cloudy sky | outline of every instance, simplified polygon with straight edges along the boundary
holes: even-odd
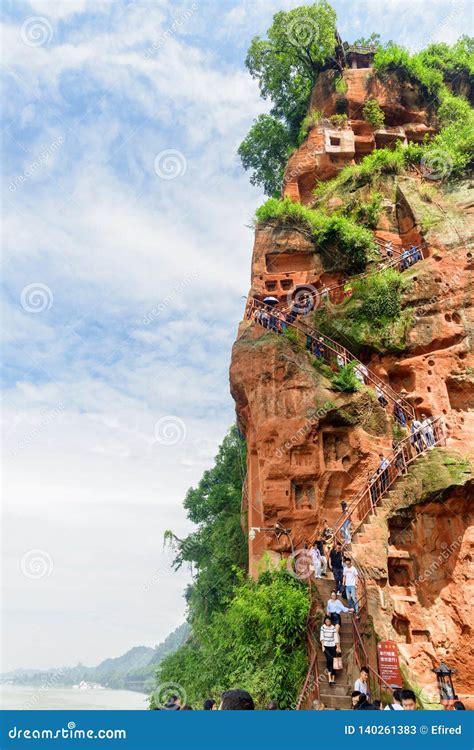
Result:
[[[255,116],[267,108],[242,63],[252,35],[265,33],[273,13],[302,3],[281,0],[203,0],[196,2],[106,0],[5,0],[2,29],[4,50],[3,119],[3,406],[3,669],[91,664],[140,644],[155,645],[185,619],[182,593],[190,572],[171,573],[169,552],[162,549],[165,528],[184,535],[190,528],[181,506],[186,490],[198,481],[235,416],[228,390],[228,359],[248,287],[252,236],[250,220],[262,197],[239,166],[236,150]],[[375,30],[414,49],[436,40],[453,41],[470,27],[469,2],[432,0],[336,0],[340,34],[349,41]]]

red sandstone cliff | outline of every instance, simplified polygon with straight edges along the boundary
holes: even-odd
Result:
[[[474,541],[472,505],[474,491],[468,462],[474,458],[473,252],[472,234],[473,186],[468,180],[448,190],[436,185],[428,200],[416,174],[388,178],[382,187],[384,206],[375,234],[401,247],[412,241],[425,245],[425,259],[407,272],[410,282],[403,293],[403,306],[411,315],[400,354],[368,350],[359,354],[368,367],[408,401],[418,413],[444,417],[447,445],[416,463],[406,479],[397,483],[385,510],[373,518],[359,534],[353,549],[359,563],[370,571],[369,610],[378,637],[397,640],[408,675],[432,695],[434,678],[430,671],[443,657],[460,670],[456,684],[459,694],[469,694],[474,655],[472,648],[472,560]],[[313,363],[309,353],[291,341],[247,320],[242,321],[232,355],[230,378],[240,426],[248,445],[245,517],[248,528],[272,528],[276,522],[289,529],[296,551],[313,538],[325,518],[331,526],[339,515],[341,498],[351,501],[391,447],[393,419],[367,392],[337,393]],[[285,178],[284,194],[306,203],[312,203],[315,181],[333,177],[345,164],[357,162],[365,153],[398,139],[419,141],[433,128],[433,114],[412,87],[396,84],[382,86],[368,69],[345,71],[349,121],[344,128],[334,128],[328,120],[311,128],[305,142],[289,161]],[[269,223],[256,228],[251,274],[250,296],[262,299],[267,293],[289,301],[299,286],[329,285],[345,280],[341,271],[330,270],[304,230]],[[264,552],[276,561],[292,553],[289,538],[269,531],[250,535],[250,572],[257,574]],[[321,77],[313,91],[311,107],[331,116],[339,106],[330,72]],[[387,128],[377,132],[361,118],[362,105],[367,98],[377,98],[385,112]]]

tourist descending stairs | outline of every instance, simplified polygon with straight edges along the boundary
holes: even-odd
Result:
[[[315,289],[311,286],[306,289],[303,284],[300,288],[301,293],[305,300],[304,306],[307,310],[314,309],[321,303],[331,302],[336,305],[340,304],[352,295],[353,283],[376,275],[393,268],[401,273],[425,258],[425,251],[421,248],[413,245],[408,248],[394,248],[391,242],[386,243],[375,238],[381,252],[386,257],[381,260],[376,270],[362,273],[349,277],[345,282],[323,287],[319,289]],[[291,311],[291,303],[279,309],[285,313]]]
[[[411,404],[395,391],[378,376],[370,370],[347,349],[319,331],[314,331],[310,334],[298,323],[281,320],[276,313],[275,309],[254,298],[249,298],[246,310],[247,319],[252,320],[268,330],[281,334],[289,330],[294,331],[300,343],[313,354],[316,358],[320,359],[337,370],[351,362],[355,363],[356,374],[360,381],[374,388],[379,399],[384,399],[392,408],[395,416],[406,423],[415,418],[415,411]]]
[[[334,684],[329,684],[326,672],[326,660],[319,640],[321,620],[321,613],[325,611],[326,604],[334,587],[332,575],[328,573],[328,577],[321,578],[316,581],[309,579],[311,606],[308,622],[307,643],[309,666],[308,672],[296,706],[296,710],[312,709],[313,700],[320,700],[328,708],[350,709],[351,705],[350,694],[352,690],[351,679],[351,656],[353,652],[353,631],[351,619],[351,615],[343,613],[341,617],[342,621],[339,632],[342,655],[343,668],[335,672],[336,676]]]
[[[362,526],[369,515],[374,514],[399,477],[407,475],[410,464],[437,446],[446,445],[446,436],[442,418],[438,417],[430,422],[429,427],[423,426],[413,432],[399,443],[385,459],[386,465],[375,473],[360,492],[354,497],[346,509],[339,517],[333,526],[333,532],[336,538],[343,543],[347,543],[347,538],[344,532],[344,526],[349,519],[352,538]]]

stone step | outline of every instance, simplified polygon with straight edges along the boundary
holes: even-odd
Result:
[[[321,694],[323,691],[325,695],[332,695],[340,697],[345,697],[348,695],[349,685],[341,685],[335,684],[331,686],[327,683],[321,686]]]
[[[324,693],[323,695],[321,692],[320,698],[327,708],[351,709],[351,696],[338,696]]]

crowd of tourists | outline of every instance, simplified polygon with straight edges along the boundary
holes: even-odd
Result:
[[[369,687],[369,668],[363,666],[355,683],[355,688],[351,695],[351,710],[418,710],[416,694],[410,689],[401,689],[394,686],[390,703],[384,706],[379,699],[371,699]],[[255,710],[255,702],[248,691],[241,689],[234,689],[223,692],[219,704],[213,699],[205,700],[203,706],[199,706],[199,710]],[[178,695],[171,695],[166,704],[157,710],[194,710],[192,706],[188,704],[181,705],[181,701]],[[312,701],[312,710],[325,710],[326,706],[320,699]],[[272,700],[267,703],[264,710],[279,710],[278,702]],[[464,704],[458,700],[453,703],[453,710],[466,710]]]
[[[436,441],[431,418],[425,414],[421,414],[421,420],[416,417],[411,419],[407,410],[393,392],[389,396],[386,385],[371,374],[365,364],[355,361],[353,373],[361,385],[374,385],[376,398],[379,404],[386,410],[391,402],[393,406],[393,417],[402,429],[408,431],[412,448],[418,454],[429,448],[434,447]],[[270,305],[264,306],[262,302],[262,306],[256,306],[253,311],[253,319],[265,328],[281,334],[285,333],[301,312],[301,306],[295,305],[286,312]],[[335,371],[342,370],[351,361],[345,349],[332,349],[323,336],[314,336],[306,333],[306,348],[315,358],[332,364]],[[399,469],[404,456],[400,456],[398,466]],[[397,448],[395,442],[392,448]],[[304,300],[300,304],[304,305]]]

